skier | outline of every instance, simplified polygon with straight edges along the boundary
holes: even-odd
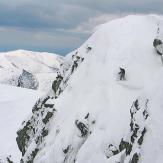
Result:
[[[162,40],[161,40],[157,38],[158,39],[154,39],[153,44],[154,48],[155,47],[157,54],[161,56],[161,60],[163,65],[163,44]]]
[[[92,47],[91,46],[87,46],[87,53],[92,50]]]
[[[163,46],[163,42],[159,39],[154,39],[153,44],[154,48],[155,47],[157,54],[162,55],[163,53],[163,48],[162,50]]]
[[[121,80],[125,80],[125,69],[120,67],[120,72],[118,73],[119,75],[119,79]]]

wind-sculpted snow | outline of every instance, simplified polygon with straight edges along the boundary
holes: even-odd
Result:
[[[18,132],[17,141],[22,154],[22,162],[47,163],[129,163],[162,163],[162,147],[163,143],[162,138],[163,134],[161,118],[162,119],[163,78],[162,55],[158,54],[157,50],[154,43],[155,39],[163,40],[163,16],[148,15],[146,16],[130,16],[112,21],[99,27],[97,31],[78,49],[73,52],[66,57],[52,85],[53,93],[48,94],[37,102],[33,109],[33,114],[24,123]],[[125,80],[117,80],[120,67],[125,70]]]

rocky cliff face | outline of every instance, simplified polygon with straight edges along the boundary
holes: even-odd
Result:
[[[40,150],[44,148],[45,144],[45,142],[44,141],[49,132],[49,125],[52,119],[55,118],[55,115],[57,111],[54,105],[55,101],[64,90],[67,86],[67,83],[70,77],[77,67],[83,62],[84,58],[77,56],[77,52],[68,63],[66,62],[62,64],[61,70],[57,72],[57,76],[55,81],[53,82],[52,87],[53,93],[48,94],[38,100],[32,110],[33,113],[29,119],[23,123],[23,127],[17,132],[17,136],[16,140],[19,148],[22,153],[22,157],[21,162],[25,162],[32,163],[34,160],[37,154]],[[26,80],[26,75],[25,78]],[[28,80],[30,79],[29,77]]]
[[[162,41],[163,18],[161,16],[150,15],[146,16],[130,16],[120,19],[112,21],[102,26],[77,50],[70,55],[61,66],[56,78],[52,85],[53,93],[44,96],[35,105],[33,109],[33,114],[24,122],[22,127],[17,133],[17,142],[22,155],[21,163],[30,163],[81,163],[85,162],[94,163],[136,163],[140,162],[145,163],[161,163],[162,157],[162,138],[163,132],[160,120],[162,117],[162,108],[163,88],[162,84],[163,69],[160,55],[157,55],[157,48],[154,43],[156,38]],[[117,80],[118,73],[121,66],[125,71],[125,80],[121,81]],[[158,20],[160,25],[159,36],[157,32],[158,26]]]
[[[16,86],[24,88],[33,89],[35,90],[38,89],[39,85],[39,83],[35,76],[31,73],[23,69],[22,74],[19,76],[18,81],[18,85]]]

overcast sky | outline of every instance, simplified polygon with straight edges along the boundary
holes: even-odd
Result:
[[[91,34],[94,27],[102,23],[104,23],[112,19],[129,14],[139,14],[154,13],[163,14],[163,0],[0,0],[0,51],[5,51],[19,49],[54,52],[54,53],[65,54],[80,46]]]

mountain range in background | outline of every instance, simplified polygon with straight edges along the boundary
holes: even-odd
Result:
[[[49,53],[32,52],[32,51],[17,50],[17,51],[8,52],[4,53],[0,53],[0,74],[1,78],[0,79],[0,83],[9,84],[9,85],[18,86],[31,89],[36,89],[44,91],[47,91],[51,86],[52,81],[55,79],[57,71],[60,69],[60,65],[61,65],[63,61],[63,57],[60,56],[55,54]]]

